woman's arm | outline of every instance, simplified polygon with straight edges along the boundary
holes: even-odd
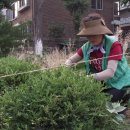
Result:
[[[113,77],[117,68],[118,62],[118,60],[109,60],[108,63],[107,69],[101,72],[97,73],[93,75],[95,79],[101,81],[106,80]]]
[[[68,59],[66,60],[65,65],[67,66],[71,66],[75,63],[76,63],[82,59],[82,57],[77,53],[76,53]]]

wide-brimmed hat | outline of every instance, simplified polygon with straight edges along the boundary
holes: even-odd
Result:
[[[109,30],[105,23],[103,19],[97,19],[99,20],[87,21],[89,22],[84,22],[83,28],[81,30],[77,35],[80,36],[95,35],[106,34],[113,34],[111,30],[110,32],[110,28]]]

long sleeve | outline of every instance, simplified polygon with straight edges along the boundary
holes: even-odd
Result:
[[[101,81],[106,80],[113,77],[117,68],[118,62],[118,60],[109,60],[108,63],[107,69],[101,72],[94,74],[94,78],[97,80]]]

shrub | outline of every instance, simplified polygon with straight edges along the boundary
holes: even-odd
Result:
[[[31,64],[31,63],[20,60],[15,59],[17,58],[11,57],[7,57],[5,58],[1,58],[0,61],[0,76],[8,75],[13,74],[19,73],[21,72],[25,72],[33,70],[38,69],[38,66]],[[32,73],[30,74],[16,75],[3,78],[0,77],[0,96],[2,93],[3,95],[6,89],[7,89],[7,90],[18,87],[21,84],[26,83],[26,82],[30,76],[28,75],[32,75]],[[35,74],[34,72],[33,76]]]
[[[7,56],[12,48],[15,47],[17,47],[21,44],[18,42],[21,38],[21,37],[19,33],[20,33],[20,31],[17,27],[13,27],[11,23],[3,19],[3,20],[0,21],[0,57],[5,56]]]
[[[47,71],[42,74],[38,76],[32,76],[28,81],[27,79],[26,84],[22,84],[18,89],[7,92],[0,98],[1,104],[0,102],[1,107],[0,111],[1,119],[1,130],[115,130],[119,130],[119,125],[115,124],[112,119],[113,119],[111,115],[106,111],[105,105],[108,100],[108,96],[107,98],[104,93],[101,93],[101,84],[96,82],[92,79],[85,76],[80,76],[72,70],[59,68],[61,69]]]
[[[4,16],[1,15],[1,12],[0,15],[0,57],[8,56],[8,55],[14,47],[15,48],[19,48],[17,47],[21,45],[23,46],[27,46],[32,43],[30,42],[32,41],[31,39],[32,35],[31,30],[26,31],[28,30],[26,29],[30,29],[31,27],[31,21],[28,21],[18,26],[12,26],[11,22],[10,22],[7,20],[5,20]],[[25,40],[26,42],[24,43],[23,41]],[[27,32],[29,31],[30,31],[31,32]]]
[[[84,0],[80,1],[82,0],[74,0],[76,1],[72,0],[63,0],[64,2],[65,7],[66,7],[72,16],[74,27],[76,34],[79,30],[81,18],[84,13],[85,9],[86,11],[90,3],[88,2],[90,1]]]

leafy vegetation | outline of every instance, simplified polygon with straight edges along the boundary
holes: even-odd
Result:
[[[9,57],[5,58],[1,58],[0,61],[0,76],[8,75],[13,74],[19,73],[21,72],[25,72],[33,70],[38,69],[38,66],[31,64],[31,63],[20,60],[15,59],[17,58],[12,57]],[[31,74],[25,74],[23,75],[17,75],[11,76],[4,78],[0,78],[0,95],[2,95],[6,92],[5,91],[9,90],[8,91],[18,87],[20,84],[25,83],[26,83],[26,82]]]
[[[71,14],[73,18],[73,21],[76,34],[79,30],[81,18],[84,12],[88,7],[89,3],[89,0],[63,0],[65,4],[65,6],[69,11]]]
[[[27,32],[27,28],[31,26],[31,21],[29,21],[20,25],[21,26],[13,26],[9,21],[5,20],[5,19],[0,13],[0,55],[1,57],[6,56],[8,55],[13,48],[16,48],[21,45],[23,46],[27,46],[27,45],[26,41],[24,44],[23,39],[27,41],[29,41],[28,44],[30,43],[32,34],[33,33]]]
[[[106,103],[110,98],[103,93],[101,93],[102,85],[91,78],[89,78],[84,75],[80,75],[72,69],[64,68],[60,68],[55,70],[50,70],[43,72],[38,72],[35,74],[31,74],[27,76],[23,75],[19,75],[19,79],[15,77],[15,81],[24,78],[24,80],[20,80],[19,84],[14,84],[16,85],[10,91],[6,89],[6,90],[0,98],[0,129],[3,130],[40,130],[38,129],[45,130],[95,130],[119,130],[120,125],[117,125],[114,121],[112,115],[107,111],[105,107]],[[31,69],[33,65],[27,64],[22,61],[15,60],[15,59],[4,58],[0,61],[1,65],[1,74],[5,73],[7,74]],[[14,81],[13,75],[5,86],[4,85],[4,80],[6,83],[9,78],[0,79],[1,83],[6,88],[10,86],[9,82]]]
[[[16,1],[18,0],[1,0],[0,3],[0,9],[5,8],[11,8],[11,4]]]
[[[16,40],[16,34],[18,33],[16,29],[17,28],[13,28],[11,23],[7,21],[3,20],[1,21],[0,22],[0,55],[3,56],[7,55],[10,51],[10,49],[14,46],[16,45],[14,44],[18,45],[18,42]]]

